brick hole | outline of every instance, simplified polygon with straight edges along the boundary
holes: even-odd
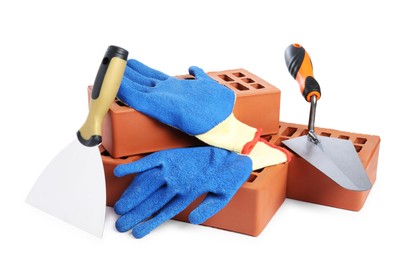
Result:
[[[359,144],[364,144],[368,141],[367,140],[366,138],[357,137],[354,142],[354,143]]]
[[[119,159],[124,160],[128,158],[130,156],[125,156],[118,158]]]
[[[249,78],[242,78],[241,80],[247,83],[254,83],[255,81],[253,79]]]
[[[322,131],[320,135],[322,136],[329,137],[331,136],[331,133],[323,132]]]
[[[250,85],[256,89],[261,89],[265,88],[263,85],[256,83]]]
[[[109,152],[107,150],[103,150],[105,151],[101,152],[101,155],[104,156],[110,156]]]
[[[272,136],[273,135],[268,135],[260,137],[262,138],[269,142],[271,140]]]
[[[244,91],[249,90],[247,87],[239,83],[230,83],[231,86],[241,91]]]
[[[363,146],[358,145],[354,145],[356,152],[359,153],[361,151],[362,147]]]
[[[256,175],[252,174],[251,174],[247,180],[247,182],[251,182],[251,183],[258,177]]]
[[[232,78],[225,74],[220,74],[222,75],[218,75],[218,77],[227,82],[234,81]]]
[[[114,102],[117,102],[115,103],[122,107],[126,107],[127,105],[123,102],[118,99]]]
[[[242,73],[240,72],[231,73],[235,76],[238,77],[244,77],[246,76]]]
[[[290,138],[285,137],[281,137],[277,139],[274,143],[274,145],[279,146],[283,145],[282,144],[282,141],[288,140]]]
[[[186,75],[186,77],[185,75],[183,79],[186,80],[195,80],[195,77],[194,77],[190,75]]]
[[[341,135],[337,137],[340,139],[349,140],[350,137],[349,136]]]
[[[291,127],[287,127],[282,134],[284,136],[290,137],[291,136],[299,129],[297,128]]]
[[[265,168],[266,167],[262,168],[261,168],[254,171],[256,173],[261,173]]]
[[[308,131],[309,130],[305,129],[300,133],[300,136],[308,135]]]

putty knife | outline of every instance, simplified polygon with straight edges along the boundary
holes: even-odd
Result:
[[[105,174],[98,146],[102,139],[102,122],[118,91],[124,72],[128,55],[128,51],[116,46],[109,46],[99,68],[93,87],[88,116],[84,124],[77,133],[78,140],[75,140],[62,150],[50,163],[41,174],[28,195],[26,202],[48,213],[98,237],[102,237],[104,228],[106,205]]]
[[[346,189],[357,191],[362,191],[370,189],[372,185],[357,153],[352,142],[347,140],[322,136],[317,136],[314,131],[314,127],[317,101],[321,95],[320,87],[313,75],[313,69],[311,60],[308,54],[300,44],[293,44],[288,46],[285,52],[285,58],[286,64],[291,75],[296,79],[300,86],[300,89],[304,97],[310,104],[310,113],[308,127],[308,135],[303,136],[283,141],[283,144],[307,161],[342,187]]]

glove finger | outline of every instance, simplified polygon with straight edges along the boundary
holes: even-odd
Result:
[[[201,224],[225,207],[232,197],[234,195],[218,195],[210,193],[208,193],[204,200],[190,213],[188,218],[191,223],[196,224]]]
[[[189,221],[194,224],[199,224],[203,223],[208,219],[224,208],[241,186],[248,178],[252,170],[252,162],[249,157],[240,155],[232,152],[227,154],[227,159],[221,167],[225,169],[230,169],[225,176],[221,176],[221,180],[218,180],[219,185],[210,189],[210,191],[205,198],[189,215]]]
[[[204,72],[203,69],[200,68],[196,66],[191,66],[189,69],[189,74],[190,74],[196,78],[198,79],[202,78],[212,80],[214,80]]]
[[[126,79],[130,80],[133,83],[139,84],[140,85],[144,87],[139,89],[137,90],[146,92],[152,89],[156,85],[157,81],[154,79],[145,76],[136,71],[132,68],[128,66],[125,69],[123,80]],[[129,84],[133,87],[135,87],[135,85]]]
[[[144,76],[152,79],[159,80],[163,81],[169,78],[169,76],[157,70],[153,69],[138,61],[133,59],[129,59],[131,60],[128,60],[127,65],[128,66],[138,73]]]
[[[187,193],[186,196],[177,196],[158,212],[154,217],[147,221],[138,225],[133,228],[132,233],[135,238],[142,238],[148,234],[163,223],[169,220],[185,209],[191,203],[198,197],[194,194],[189,195]]]
[[[115,212],[120,215],[125,214],[138,205],[158,189],[166,183],[163,177],[160,173],[158,169],[151,169],[153,170],[146,171],[136,176],[128,187],[123,193],[119,200],[115,203],[114,208]]]
[[[125,77],[124,77],[121,82],[120,87],[117,93],[117,98],[136,110],[141,110],[142,108],[147,106],[147,92],[148,92],[153,88],[136,83]]]
[[[157,153],[153,153],[135,161],[130,163],[125,164],[121,164],[115,167],[114,171],[114,175],[118,177],[122,177],[131,174],[133,174],[146,171],[147,170],[158,167],[161,163],[160,164],[161,158],[160,159],[157,155]]]
[[[143,99],[142,95],[152,90],[153,88],[143,84],[141,84],[127,77],[123,77],[120,87],[118,91],[117,96],[120,97],[123,101],[125,100],[126,102],[131,101],[137,103],[137,100],[139,100]]]
[[[117,220],[115,225],[117,230],[120,232],[125,232],[144,221],[150,217],[158,211],[165,205],[174,197],[175,193],[171,190],[164,186],[155,192],[140,204],[133,209],[127,213],[123,215]]]

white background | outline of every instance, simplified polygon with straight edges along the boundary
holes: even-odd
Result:
[[[413,119],[415,42],[414,29],[415,20],[411,1],[288,1],[284,4],[273,1],[84,1],[4,1],[0,4],[1,52],[0,64],[1,94],[1,171],[0,189],[1,209],[0,234],[2,242],[0,259],[142,259],[167,258],[218,259],[248,257],[269,259],[414,259],[414,200],[415,196]],[[86,86],[92,84],[102,56],[109,44],[119,45],[130,51],[130,58],[135,58],[170,75],[185,74],[189,65],[197,65],[208,71],[245,68],[282,90],[281,121],[307,124],[309,106],[300,95],[296,84],[287,71],[283,56],[285,48],[293,42],[301,43],[309,52],[313,61],[315,76],[321,85],[323,94],[318,106],[316,126],[375,135],[382,137],[377,180],[362,211],[354,212],[289,200],[285,202],[260,236],[256,238],[235,233],[173,221],[169,221],[141,240],[133,239],[131,235],[118,233],[113,226],[116,217],[108,213],[104,238],[98,239],[42,212],[24,203],[27,194],[41,172],[54,155],[70,142],[87,114]]]

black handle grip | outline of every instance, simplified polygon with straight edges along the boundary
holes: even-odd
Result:
[[[286,48],[284,56],[285,56],[285,60],[287,68],[288,68],[289,72],[294,79],[296,79],[297,75],[298,72],[303,62],[306,53],[304,48],[302,47],[295,47],[298,45],[292,44]]]
[[[112,58],[116,57],[120,58],[124,60],[127,60],[128,56],[128,51],[122,48],[117,46],[112,45],[108,47],[106,52],[103,58],[95,79],[93,86],[91,97],[93,99],[97,99],[99,96],[104,78],[106,74],[109,65]]]
[[[309,102],[311,101],[311,98],[314,94],[318,100],[320,98],[321,94],[320,86],[313,76],[313,68],[311,60],[308,54],[304,48],[299,44],[292,44],[286,48],[285,53],[285,61],[288,69],[293,78],[296,79],[300,87],[300,90],[305,99]]]

